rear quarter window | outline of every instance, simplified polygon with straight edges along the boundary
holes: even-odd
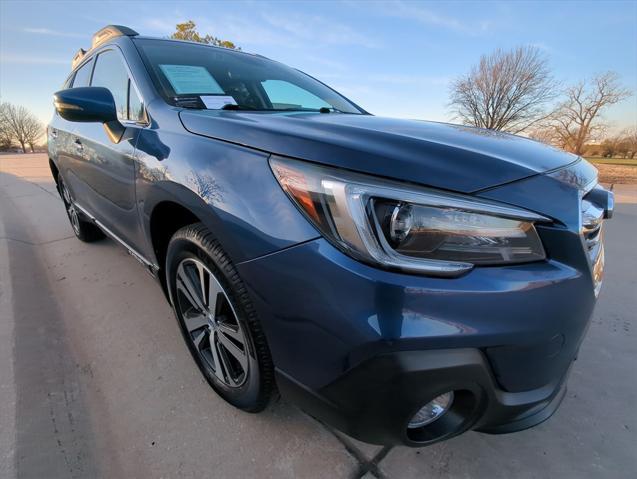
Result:
[[[93,58],[79,68],[75,74],[72,84],[72,88],[79,87],[84,87],[89,86],[90,78],[92,70],[93,64]]]

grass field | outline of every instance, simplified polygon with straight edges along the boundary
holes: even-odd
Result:
[[[622,165],[606,163],[593,163],[598,170],[599,174],[599,181],[603,183],[616,184],[637,184],[637,165]]]
[[[615,158],[606,158],[590,157],[585,158],[594,164],[622,165],[623,166],[633,166],[637,167],[637,158],[633,159]]]

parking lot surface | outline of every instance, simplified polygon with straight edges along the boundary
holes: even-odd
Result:
[[[109,240],[87,245],[74,238],[48,169],[47,155],[0,155],[0,477],[49,478],[85,477],[346,478],[355,477],[420,478],[455,477],[521,478],[544,477],[577,478],[637,478],[637,251],[637,186],[615,185],[619,205],[606,230],[607,265],[605,284],[588,334],[572,372],[567,397],[554,417],[536,428],[511,435],[492,436],[471,432],[450,441],[423,449],[385,448],[363,444],[334,432],[281,399],[260,415],[245,414],[231,407],[214,394],[204,382],[183,343],[173,315],[157,283],[122,248]]]

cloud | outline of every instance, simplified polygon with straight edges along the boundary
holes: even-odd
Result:
[[[533,42],[528,44],[531,48],[532,47],[536,48],[546,53],[555,53],[556,50],[552,47],[542,42]]]
[[[291,15],[274,15],[270,13],[263,13],[264,20],[277,29],[285,31],[298,39],[313,41],[319,41],[325,44],[338,45],[355,45],[370,48],[377,48],[379,45],[374,39],[346,25],[337,23],[329,19],[316,15],[293,14]]]
[[[174,32],[176,23],[184,22],[191,18],[196,24],[198,31],[203,34],[209,33],[220,38],[228,38],[240,46],[247,45],[269,45],[293,47],[301,47],[305,44],[336,45],[353,45],[374,48],[380,46],[374,39],[344,24],[337,23],[318,15],[272,13],[268,11],[260,11],[249,17],[238,15],[220,13],[214,16],[214,20],[205,16],[192,15],[187,18],[181,16],[168,18],[160,17],[147,18],[143,23],[146,28],[152,32],[164,35],[168,35]]]
[[[428,25],[442,28],[465,34],[473,35],[483,33],[491,29],[492,25],[488,20],[475,21],[470,23],[464,22],[457,18],[447,15],[443,15],[421,5],[414,3],[408,3],[400,0],[396,0],[390,3],[375,4],[379,7],[383,14],[409,20]]]
[[[40,64],[61,64],[65,65],[70,66],[70,59],[63,59],[41,56],[17,55],[8,54],[10,55],[0,55],[0,63],[6,64],[10,63],[15,64],[31,64],[35,65]]]
[[[209,34],[224,39],[229,39],[239,46],[252,45],[288,45],[293,44],[293,39],[288,35],[279,34],[275,29],[265,28],[259,24],[242,17],[229,14],[221,14],[216,16],[214,21],[210,21],[207,17],[199,17],[195,15],[173,17],[169,19],[161,18],[148,18],[142,23],[150,33],[162,36],[168,36],[174,32],[176,24],[191,20],[195,22],[197,30],[202,34]]]
[[[86,38],[87,35],[77,33],[69,32],[54,30],[47,28],[40,28],[26,27],[21,30],[27,33],[33,34],[65,37],[82,38]]]
[[[444,86],[448,85],[451,80],[450,77],[444,76],[414,75],[404,74],[376,74],[368,75],[366,78],[371,81],[387,84],[400,85],[429,85]]]
[[[168,34],[174,32],[175,30],[176,23],[181,23],[174,20],[168,20],[160,18],[148,18],[143,21],[143,25],[152,32],[158,32],[162,34]]]
[[[384,85],[399,86],[417,86],[421,85],[436,86],[447,86],[452,79],[450,76],[437,76],[413,74],[385,73],[366,73],[365,80],[369,83]],[[319,74],[321,79],[340,80],[352,80],[353,72],[327,72]]]
[[[337,71],[338,72],[345,72],[350,71],[350,66],[343,63],[344,62],[337,61],[331,58],[327,58],[315,55],[304,55],[302,60],[305,65],[309,65],[315,68],[320,67],[320,70],[327,70],[331,72]]]
[[[207,20],[201,20],[201,31],[207,32],[212,31],[214,35],[223,38],[227,38],[239,45],[254,45],[295,46],[295,40],[285,33],[280,32],[275,29],[263,26],[263,22],[256,22],[245,18],[241,16],[228,15],[214,23]]]

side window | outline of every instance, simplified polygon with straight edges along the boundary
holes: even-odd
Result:
[[[129,79],[129,110],[128,119],[133,121],[142,122],[146,121],[146,118],[144,112],[143,104],[136,91],[131,81]]]
[[[286,81],[280,80],[266,80],[261,83],[273,107],[277,109],[292,108],[298,108],[319,109],[323,107],[328,107],[332,106],[320,98],[300,87]]]
[[[110,90],[114,98],[119,119],[127,119],[128,74],[123,64],[114,51],[107,51],[98,55],[91,84],[91,86],[97,86],[104,87]]]
[[[64,83],[62,88],[65,89],[71,88],[71,86],[73,83],[74,78],[74,74],[71,74]]]
[[[77,70],[72,85],[73,88],[78,87],[84,87],[89,86],[89,82],[92,68],[93,64],[93,60],[91,59]]]
[[[116,52],[109,50],[98,55],[92,79],[91,85],[104,87],[109,89],[113,95],[115,102],[119,118],[124,120],[143,121],[144,117],[143,105],[132,84],[128,76],[127,70]]]

